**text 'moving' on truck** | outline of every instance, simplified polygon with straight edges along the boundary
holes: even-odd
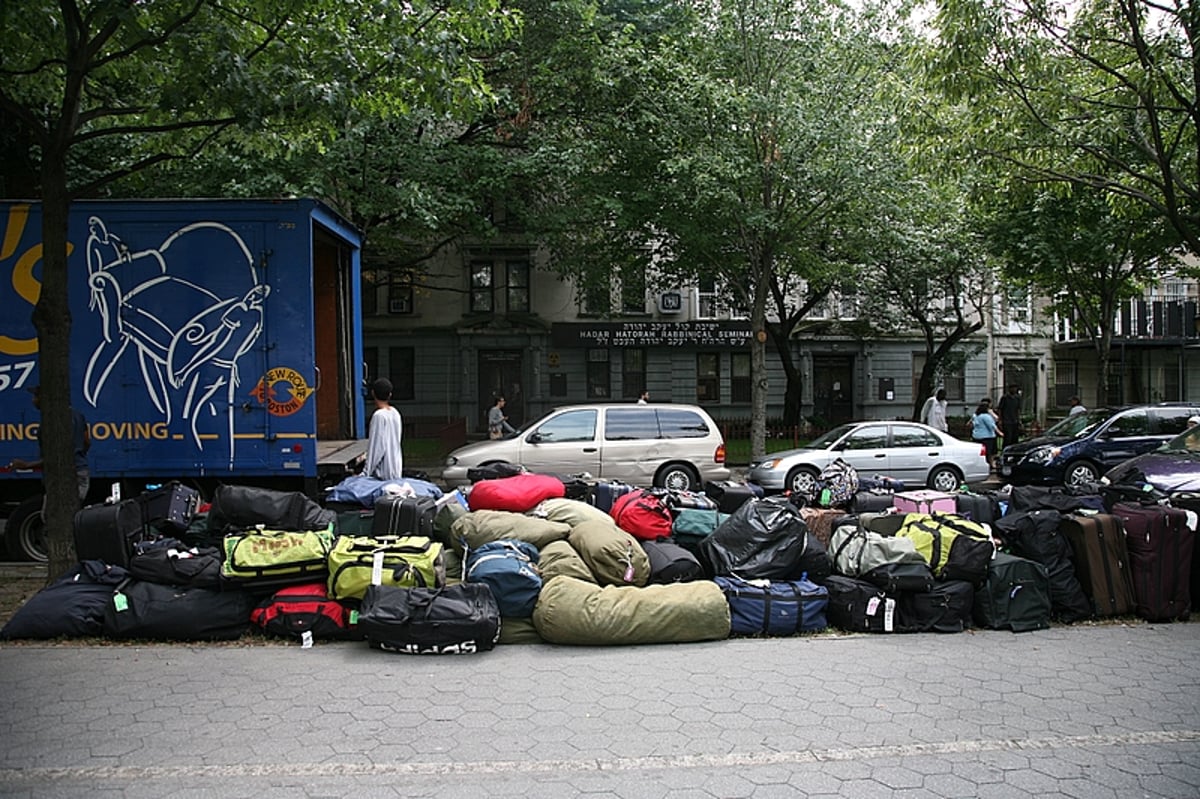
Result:
[[[316,493],[322,485],[340,480],[365,452],[359,234],[331,209],[314,200],[140,200],[75,202],[69,218],[69,305],[71,316],[71,403],[86,416],[92,441],[89,457],[93,501],[108,495],[114,482],[121,482],[123,496],[176,478],[208,495],[218,482],[244,483]],[[39,383],[39,348],[31,314],[41,292],[41,217],[37,203],[0,202],[0,463],[37,459],[39,414],[27,389]],[[41,481],[39,472],[0,470],[0,501],[7,519],[4,538],[10,558],[40,558]]]

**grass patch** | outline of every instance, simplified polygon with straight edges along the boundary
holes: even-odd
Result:
[[[726,442],[726,463],[732,465],[746,465],[750,462],[751,448],[751,443],[749,439],[730,439]],[[806,445],[808,440],[799,440],[775,438],[768,437],[765,441],[765,450],[768,454],[792,449]]]

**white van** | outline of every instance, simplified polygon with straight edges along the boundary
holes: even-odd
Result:
[[[725,443],[719,428],[707,413],[696,405],[606,403],[558,407],[506,438],[469,444],[448,454],[442,478],[450,488],[469,484],[468,469],[503,461],[519,464],[532,472],[570,475],[588,472],[593,478],[626,482],[633,485],[699,490],[705,482],[727,480],[731,473],[725,465]]]

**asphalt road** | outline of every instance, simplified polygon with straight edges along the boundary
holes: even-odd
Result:
[[[8,646],[0,648],[0,796],[7,797],[447,797],[835,797],[1108,799],[1200,797],[1200,624],[1130,624],[1083,625],[1022,634],[981,630],[953,635],[865,636],[828,635],[783,639],[737,639],[703,644],[597,648],[515,645],[469,656],[404,656],[372,651],[360,642],[297,646]]]

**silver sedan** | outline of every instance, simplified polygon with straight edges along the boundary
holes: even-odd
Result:
[[[883,475],[902,480],[910,487],[921,485],[940,491],[953,491],[962,484],[985,480],[989,474],[989,466],[984,448],[977,442],[964,441],[922,424],[911,422],[868,421],[842,425],[817,438],[804,448],[772,453],[761,460],[750,464],[746,479],[770,491],[787,490],[811,494],[821,471],[835,459],[842,458],[864,476]]]

